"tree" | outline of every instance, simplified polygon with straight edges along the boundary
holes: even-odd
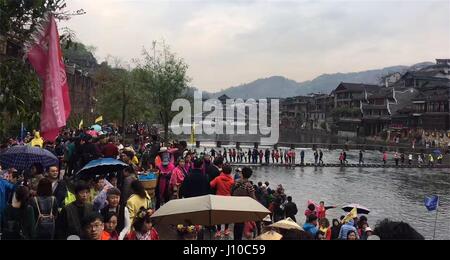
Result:
[[[187,75],[188,66],[183,59],[177,57],[163,41],[160,45],[160,49],[156,49],[157,45],[154,41],[153,48],[153,56],[147,50],[143,49],[143,63],[139,62],[135,72],[138,78],[138,80],[143,87],[143,96],[149,97],[155,110],[159,112],[160,119],[164,127],[164,137],[167,141],[169,132],[169,124],[174,114],[171,110],[172,102],[186,92],[188,84],[190,80]]]
[[[22,121],[28,129],[36,128],[39,123],[39,115],[41,99],[41,93],[38,76],[21,60],[11,58],[0,62],[0,112],[1,116],[0,125],[0,137],[4,138],[12,136],[18,136],[20,127]]]
[[[22,48],[24,43],[30,40],[31,35],[39,24],[47,11],[54,14],[57,19],[69,19],[71,15],[78,14],[83,14],[84,10],[79,10],[73,13],[65,11],[66,5],[64,0],[0,0],[0,40],[7,45],[9,50],[7,54],[0,57],[0,111],[2,119],[0,122],[0,137],[15,136],[20,128],[20,123],[24,122],[27,128],[37,128],[38,124],[40,120],[39,115],[41,99],[41,95],[40,82],[34,71],[30,67],[22,58],[23,54]],[[70,40],[73,36],[66,28],[61,36],[62,39]]]
[[[82,9],[72,12],[65,10],[66,6],[65,0],[0,0],[0,35],[6,36],[7,40],[15,43],[19,45],[28,40],[44,16],[45,13],[50,12],[59,20],[68,20],[73,15],[80,15],[86,13]]]
[[[137,79],[138,73],[137,69],[132,70],[128,68],[117,58],[113,58],[114,67],[111,67],[107,62],[103,62],[97,69],[94,78],[98,88],[98,110],[109,122],[120,122],[123,128],[123,135],[125,135],[125,128],[128,123],[134,121],[147,121],[153,118],[152,102],[144,95],[143,86]]]

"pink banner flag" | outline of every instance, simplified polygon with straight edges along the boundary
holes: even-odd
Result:
[[[32,65],[43,82],[43,91],[41,113],[40,131],[44,140],[50,141],[54,141],[58,135],[62,127],[66,126],[66,121],[69,117],[71,108],[65,68],[61,50],[59,36],[56,23],[54,18],[51,14],[47,14],[45,18],[33,35],[30,43],[25,44],[25,54],[29,61]]]

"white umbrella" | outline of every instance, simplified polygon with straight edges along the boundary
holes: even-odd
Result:
[[[172,200],[165,204],[154,213],[151,218],[155,220],[156,224],[167,224],[202,225],[209,226],[221,224],[236,223],[242,223],[248,221],[261,221],[270,211],[251,197],[222,196],[210,195],[196,197]]]

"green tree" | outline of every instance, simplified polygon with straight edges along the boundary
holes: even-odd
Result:
[[[114,67],[112,67],[106,62],[102,63],[97,69],[94,78],[97,84],[98,100],[99,98],[98,107],[99,113],[103,115],[104,119],[110,122],[118,122],[122,125],[124,130],[126,125],[130,122],[137,121],[150,121],[154,116],[154,110],[152,110],[152,103],[143,93],[143,84],[137,80],[139,73],[137,70],[126,69],[120,60],[116,58]],[[125,130],[122,134],[125,135]]]
[[[0,62],[0,111],[1,115],[0,126],[0,135],[2,139],[11,136],[18,136],[20,128],[21,122],[23,122],[26,128],[29,129],[37,128],[39,121],[39,115],[41,99],[41,92],[39,82],[39,80],[34,72],[22,60],[11,58]]]
[[[0,0],[0,35],[4,35],[8,40],[18,44],[21,44],[29,39],[36,27],[44,16],[45,13],[50,12],[59,20],[68,20],[73,15],[80,15],[85,13],[83,9],[77,10],[75,12],[67,11],[66,8],[67,5],[65,0]]]
[[[40,82],[35,73],[25,61],[21,58],[23,54],[23,44],[30,39],[31,34],[35,31],[37,25],[40,23],[46,12],[50,12],[54,14],[57,19],[69,19],[72,14],[83,14],[85,11],[79,10],[73,13],[65,10],[66,4],[64,0],[0,0],[0,40],[2,43],[12,47],[12,52],[0,57],[0,109],[2,120],[0,120],[0,137],[17,136],[22,121],[28,129],[37,128],[40,119],[39,115],[41,99],[41,95]],[[73,35],[67,30],[63,30],[62,39],[70,40]]]
[[[136,70],[136,74],[138,77],[138,81],[142,84],[143,96],[147,97],[151,100],[153,108],[158,111],[161,122],[164,127],[164,137],[167,141],[169,132],[169,124],[175,114],[171,110],[172,102],[187,92],[188,84],[190,80],[187,75],[188,66],[184,61],[184,60],[176,56],[164,42],[158,44],[154,41],[153,48],[153,55],[144,49],[143,54],[143,62],[138,64]]]

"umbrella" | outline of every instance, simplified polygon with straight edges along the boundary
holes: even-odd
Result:
[[[437,156],[442,154],[441,150],[439,149],[437,149],[432,152]]]
[[[341,208],[345,211],[348,212],[349,212],[354,208],[356,207],[357,209],[357,214],[369,214],[370,212],[371,211],[367,208],[358,204],[349,204]]]
[[[242,223],[248,221],[260,221],[271,212],[251,197],[218,196],[214,195],[206,195],[204,196],[172,200],[165,204],[154,213],[151,218],[155,220],[156,224],[171,224],[175,225],[179,224],[212,226],[214,225],[230,223]]]
[[[96,132],[100,132],[102,129],[103,128],[99,125],[97,124],[93,125],[90,127],[90,128],[96,131]]]
[[[280,234],[274,231],[268,231],[255,238],[255,240],[281,240],[281,238],[284,237]]]
[[[7,168],[11,168],[13,167],[19,170],[26,170],[30,169],[33,164],[37,163],[41,164],[45,168],[54,165],[58,165],[59,161],[57,157],[48,150],[37,147],[33,147],[26,145],[18,145],[10,148],[4,152],[0,154],[0,161],[3,167]]]
[[[302,227],[301,227],[294,221],[290,218],[288,216],[288,218],[277,222],[269,226],[272,227],[277,228],[290,230],[291,229],[295,229],[303,231]]]
[[[121,161],[111,158],[102,158],[95,160],[91,161],[86,165],[76,174],[77,176],[95,174],[105,174],[107,173],[120,171],[128,166],[129,165]]]
[[[93,137],[98,137],[98,135],[97,131],[93,130],[89,130],[85,132],[87,133],[85,134],[87,134]]]

